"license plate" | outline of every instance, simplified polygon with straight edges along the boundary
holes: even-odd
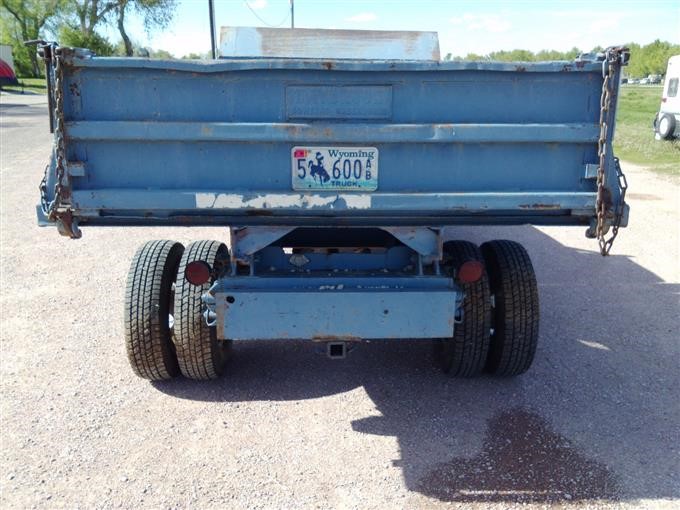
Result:
[[[374,147],[303,147],[297,146],[292,148],[291,154],[292,164],[292,190],[340,190],[375,191],[378,186],[378,149]]]

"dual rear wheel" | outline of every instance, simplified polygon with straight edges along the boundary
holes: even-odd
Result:
[[[201,380],[212,379],[221,375],[231,347],[231,342],[217,340],[215,327],[208,327],[203,316],[204,308],[201,297],[228,264],[229,254],[226,245],[216,241],[197,241],[184,248],[180,243],[163,240],[147,242],[140,247],[133,258],[127,281],[125,297],[125,333],[128,358],[135,374],[150,380],[169,379],[181,373],[186,377]],[[444,266],[453,272],[465,262],[471,260],[480,262],[486,267],[481,278],[473,283],[459,283],[464,293],[460,315],[451,338],[437,340],[435,344],[437,357],[443,369],[452,376],[472,377],[484,371],[503,376],[519,375],[529,369],[534,357],[538,339],[539,305],[535,273],[526,250],[514,241],[498,240],[485,243],[479,247],[467,241],[451,241],[444,244]],[[211,280],[202,285],[193,285],[184,276],[186,266],[195,261],[205,261],[213,270]]]
[[[451,241],[444,244],[444,264],[452,272],[466,261],[473,260],[483,263],[486,268],[481,278],[475,282],[465,284],[459,282],[464,294],[460,317],[455,326],[453,337],[435,341],[436,356],[444,371],[453,376],[472,377],[485,371],[500,376],[514,376],[526,372],[533,361],[538,340],[539,306],[536,276],[528,254],[522,245],[514,241],[498,240],[485,243],[479,247],[467,241]]]
[[[125,333],[128,358],[134,372],[141,377],[154,381],[169,379],[180,373],[186,377],[199,380],[216,378],[221,374],[230,348],[230,343],[216,340],[215,328],[209,328],[203,317],[204,306],[200,296],[208,290],[214,279],[202,285],[193,285],[183,276],[187,264],[200,260],[207,262],[213,269],[213,274],[217,276],[228,257],[228,250],[224,244],[216,241],[200,241],[189,244],[186,249],[179,243],[163,240],[147,242],[139,248],[133,258],[127,281],[125,297]]]

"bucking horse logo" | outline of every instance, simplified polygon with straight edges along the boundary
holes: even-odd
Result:
[[[308,166],[310,170],[310,176],[316,181],[318,176],[320,184],[326,183],[330,180],[330,176],[324,167],[323,163],[324,157],[320,152],[317,152],[315,157],[316,159],[316,164],[313,160],[308,161]]]

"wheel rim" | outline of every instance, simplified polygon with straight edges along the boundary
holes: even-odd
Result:
[[[667,133],[669,129],[669,119],[666,117],[662,117],[659,123],[659,133],[663,135],[667,134]]]
[[[168,326],[171,337],[174,326],[175,322],[174,317],[174,304],[175,294],[176,282],[173,282],[171,286],[168,319]]]

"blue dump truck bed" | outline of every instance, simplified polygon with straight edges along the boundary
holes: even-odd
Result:
[[[498,375],[518,375],[530,368],[538,341],[539,304],[536,277],[527,251],[512,239],[477,244],[443,237],[442,226],[464,224],[525,224],[584,225],[606,255],[620,226],[626,225],[625,180],[611,149],[621,66],[626,64],[628,52],[620,47],[570,62],[514,63],[302,58],[228,58],[206,62],[93,57],[89,52],[45,44],[39,49],[47,65],[54,152],[40,188],[39,221],[74,239],[81,236],[80,226],[186,225],[228,225],[231,244],[206,239],[184,246],[171,240],[145,242],[134,256],[126,284],[124,326],[128,358],[135,373],[153,381],[180,374],[193,379],[211,379],[221,374],[233,341],[300,339],[325,343],[329,357],[344,358],[350,344],[369,338],[434,340],[438,364],[451,375],[470,377],[485,371]],[[426,48],[430,57],[439,51],[431,35],[372,34],[376,47]],[[334,51],[348,51],[357,34],[324,34],[344,43]],[[281,34],[287,44],[298,44],[295,31]]]
[[[602,61],[531,63],[501,63],[287,59],[234,59],[205,62],[92,57],[85,52],[63,50],[62,79],[64,133],[72,215],[82,225],[116,224],[249,225],[258,224],[415,225],[479,223],[589,224],[595,215],[603,69]],[[610,149],[605,160],[610,210],[617,211],[621,195]],[[615,76],[608,119],[614,119],[618,81],[618,67]],[[48,174],[45,201],[53,200],[54,168]],[[371,159],[350,149],[371,150]],[[611,120],[606,145],[612,140],[614,124]],[[366,165],[370,162],[371,179],[366,179]],[[336,157],[327,150],[344,149]],[[309,175],[318,166],[323,174]]]

